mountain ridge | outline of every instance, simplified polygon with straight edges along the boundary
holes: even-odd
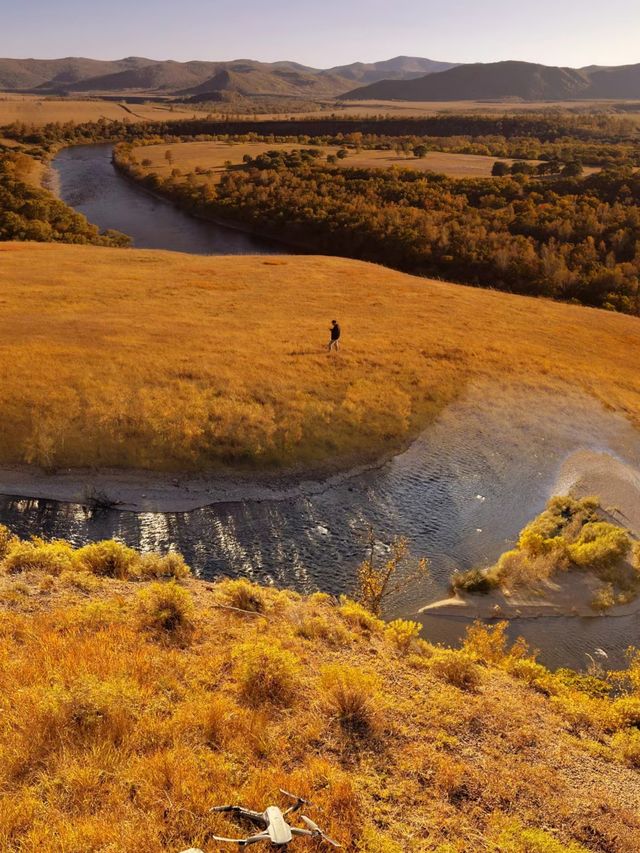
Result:
[[[518,98],[529,101],[541,100],[608,99],[640,98],[640,64],[610,67],[590,66],[580,69],[509,60],[495,63],[477,63],[460,65],[450,69],[407,80],[388,79],[350,90],[341,96],[348,100],[361,100],[376,99],[389,100],[440,101]]]
[[[197,61],[154,60],[142,57],[129,57],[117,60],[95,60],[82,57],[69,57],[51,60],[0,58],[0,90],[31,92],[47,94],[126,92],[141,91],[164,94],[201,96],[222,91],[231,91],[246,95],[294,95],[336,96],[358,83],[371,83],[385,78],[408,79],[449,68],[453,65],[424,58],[399,56],[388,60],[372,63],[359,62],[327,69],[320,69],[289,61],[268,63],[247,59],[224,61]]]

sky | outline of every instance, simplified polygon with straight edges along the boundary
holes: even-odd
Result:
[[[181,60],[224,60],[247,58],[265,61],[290,60],[321,68],[358,61],[376,61],[402,54],[453,62],[487,62],[511,59],[579,67],[591,64],[610,65],[640,63],[640,0],[546,0],[524,3],[513,0],[289,0],[105,0],[0,0],[0,57],[53,58],[76,55],[108,60],[128,56]]]

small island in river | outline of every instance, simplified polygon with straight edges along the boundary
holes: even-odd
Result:
[[[555,614],[583,616],[603,613],[614,607],[618,613],[631,610],[640,590],[640,545],[629,530],[614,522],[595,497],[556,496],[550,499],[545,510],[522,530],[514,548],[502,554],[493,566],[454,573],[452,580],[452,597],[427,606],[422,610],[452,613],[473,618],[521,618]]]

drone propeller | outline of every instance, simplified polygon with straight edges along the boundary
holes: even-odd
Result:
[[[300,817],[312,833],[333,846],[340,849],[343,846],[325,834],[315,822],[306,816],[301,814]]]

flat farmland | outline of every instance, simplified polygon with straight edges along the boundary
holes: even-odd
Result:
[[[148,160],[147,167],[163,177],[168,177],[176,167],[184,174],[192,172],[198,167],[209,173],[196,176],[197,183],[217,182],[229,162],[236,167],[242,165],[244,155],[255,157],[269,150],[291,150],[304,147],[297,143],[254,143],[190,142],[135,147],[134,152],[139,161]],[[336,164],[345,168],[408,168],[425,172],[432,171],[445,174],[451,177],[489,177],[494,163],[501,158],[491,156],[430,152],[423,158],[410,157],[387,150],[363,150],[358,152],[350,150],[347,157]],[[326,145],[323,149],[327,155],[335,154],[339,148]],[[510,165],[514,160],[504,159]],[[166,157],[170,150],[170,158]]]
[[[177,108],[172,111],[164,104],[126,104],[113,101],[80,99],[76,100],[42,98],[29,95],[17,95],[10,93],[0,93],[0,127],[16,122],[39,126],[54,122],[72,122],[79,123],[96,121],[102,118],[111,120],[150,121],[185,119],[200,115],[192,109],[183,109]]]

